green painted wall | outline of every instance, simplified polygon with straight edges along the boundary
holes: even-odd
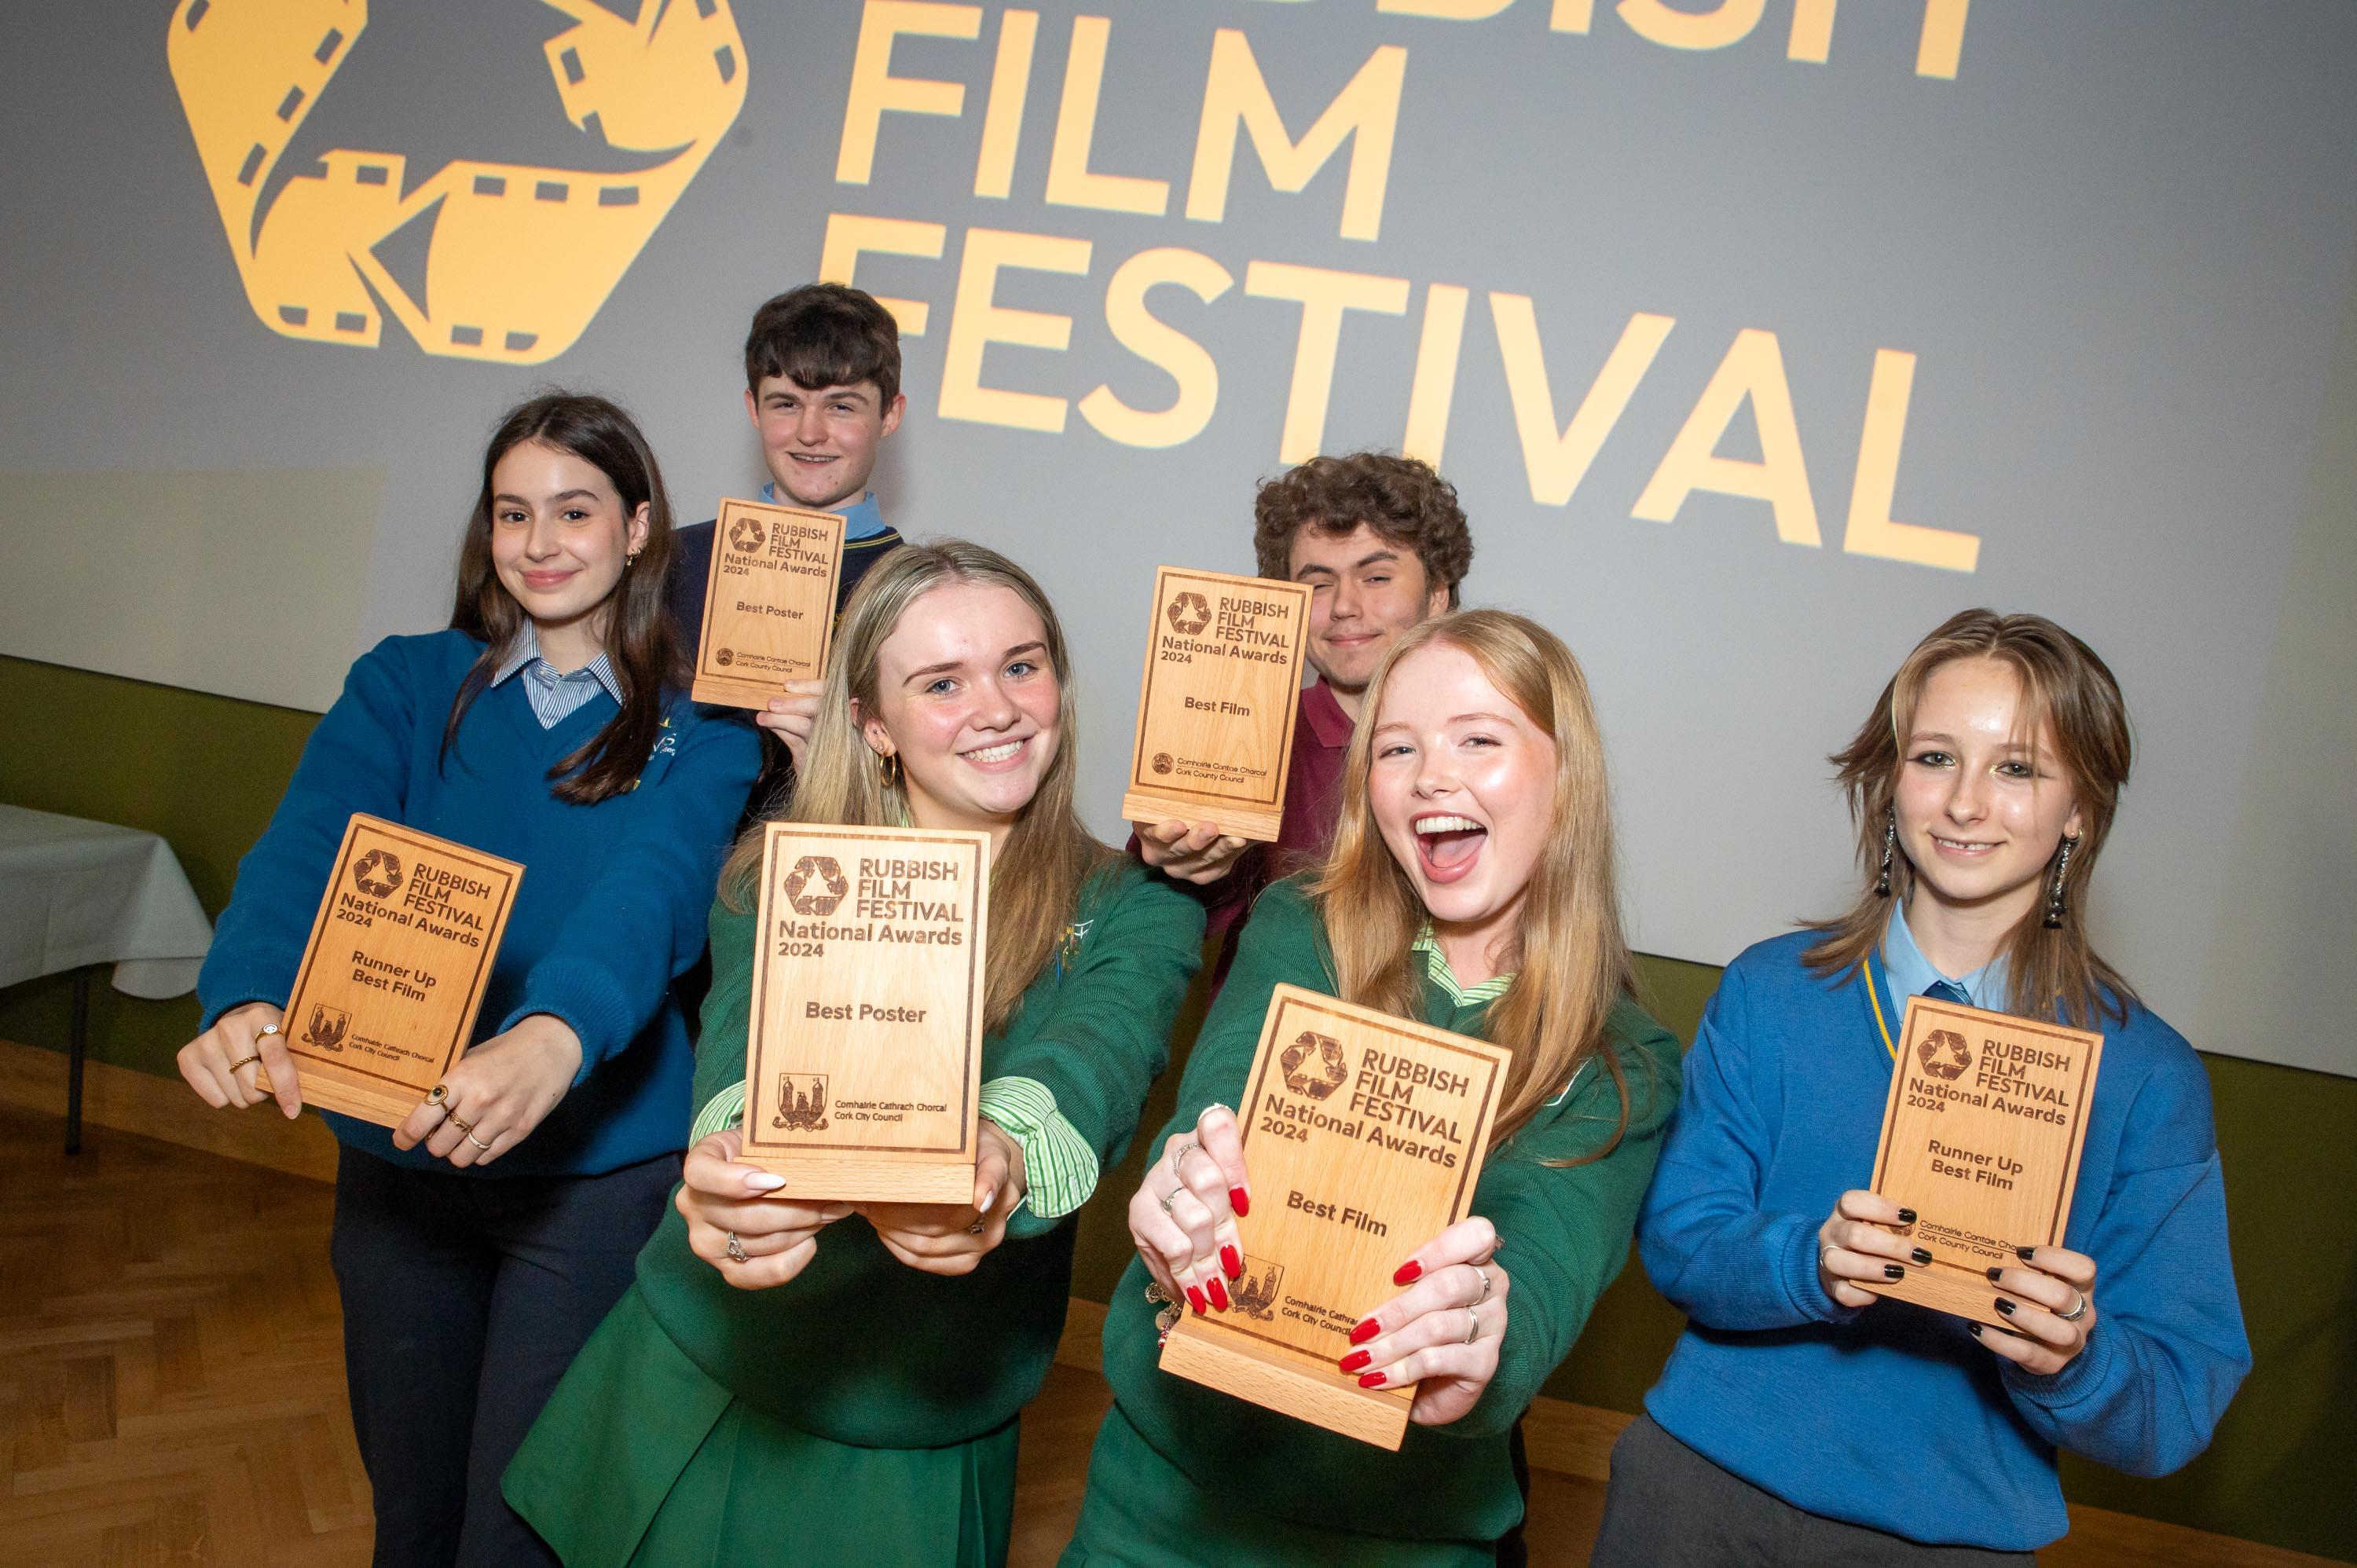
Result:
[[[2339,1558],[2357,1560],[2357,1511],[2349,1508],[2349,1455],[2357,1451],[2357,1081],[2222,1057],[2207,1057],[2229,1189],[2236,1268],[2257,1364],[2208,1454],[2177,1477],[2148,1482],[2066,1459],[2065,1487],[2074,1500]],[[0,801],[120,822],[157,832],[172,843],[207,909],[217,913],[230,893],[236,860],[266,823],[316,715],[0,657]],[[1580,1345],[1548,1387],[1563,1398],[1633,1411],[1679,1330],[1681,1317],[1652,1291],[1633,1263],[1598,1305]],[[169,1076],[174,1051],[195,1031],[194,1001],[139,1002],[101,987],[94,991],[92,1054],[98,1059]],[[1123,1208],[1139,1176],[1141,1147],[1108,1179],[1082,1219],[1078,1291],[1105,1300],[1128,1252]],[[0,1036],[62,1050],[68,1029],[69,987],[61,976],[0,991]],[[1646,958],[1641,974],[1654,1013],[1689,1040],[1718,972],[1709,966]],[[1158,1084],[1146,1124],[1167,1118],[1177,1073]],[[1200,993],[1180,1023],[1179,1039],[1190,1041],[1200,1015]]]

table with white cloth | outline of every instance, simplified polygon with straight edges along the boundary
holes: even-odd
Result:
[[[68,1090],[66,1151],[79,1151],[83,1068],[87,1048],[90,981],[98,965],[113,964],[113,987],[128,995],[162,1001],[193,990],[213,931],[173,851],[159,835],[116,825],[0,804],[0,988],[48,974],[71,972],[75,977]]]

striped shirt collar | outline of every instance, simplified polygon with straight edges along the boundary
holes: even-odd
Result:
[[[526,671],[525,691],[536,717],[544,728],[553,727],[591,698],[600,687],[620,705],[625,696],[607,654],[602,651],[587,666],[570,672],[558,672],[541,654],[534,624],[526,618],[496,669],[489,685],[496,688],[521,671]]]
[[[1511,972],[1470,987],[1461,987],[1436,940],[1431,923],[1428,918],[1422,926],[1412,944],[1412,950],[1425,953],[1427,974],[1458,1008],[1492,1002],[1504,994],[1515,977]]]

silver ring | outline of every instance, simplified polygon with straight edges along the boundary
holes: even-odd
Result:
[[[1476,1272],[1481,1281],[1481,1289],[1474,1305],[1478,1305],[1487,1300],[1491,1292],[1492,1281],[1482,1267],[1476,1265]]]
[[[1185,1154],[1191,1151],[1200,1151],[1201,1146],[1198,1141],[1190,1139],[1177,1146],[1171,1153],[1170,1161],[1174,1175],[1178,1173],[1182,1163]]]
[[[983,1235],[986,1223],[985,1219],[978,1218],[974,1222],[966,1228],[967,1233],[975,1236]]]
[[[474,1145],[486,1154],[490,1152],[492,1145],[476,1137],[472,1131],[468,1131],[464,1135],[467,1141]]]
[[[2078,1303],[2072,1311],[2057,1315],[2062,1322],[2077,1322],[2083,1318],[2089,1305],[2089,1299],[2084,1291],[2077,1292]]]
[[[1820,1247],[1818,1257],[1819,1265],[1821,1272],[1827,1272],[1826,1260],[1833,1251],[1840,1250],[1837,1244],[1826,1244]]]
[[[737,1234],[731,1230],[726,1233],[726,1254],[731,1261],[742,1264],[749,1261]]]
[[[1187,1189],[1182,1187],[1173,1188],[1169,1193],[1160,1196],[1157,1200],[1163,1211],[1168,1215],[1173,1215],[1172,1201],[1181,1192]]]
[[[1198,1120],[1200,1124],[1201,1115],[1207,1113],[1212,1110],[1219,1110],[1227,1112],[1232,1117],[1235,1113],[1234,1109],[1224,1102],[1213,1101],[1204,1107],[1203,1112],[1200,1112]]]
[[[1469,1330],[1463,1343],[1469,1346],[1473,1344],[1479,1334],[1480,1326],[1478,1314],[1469,1305],[1467,1309],[1469,1316]]]

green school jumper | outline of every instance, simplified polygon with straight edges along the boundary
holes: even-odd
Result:
[[[1629,1127],[1611,1155],[1569,1168],[1539,1163],[1589,1155],[1610,1140],[1620,1106],[1611,1076],[1597,1062],[1583,1066],[1564,1091],[1487,1158],[1470,1208],[1492,1221],[1503,1241],[1497,1262],[1510,1275],[1509,1319],[1495,1378],[1469,1414],[1444,1427],[1412,1426],[1396,1454],[1331,1434],[1161,1371],[1146,1269],[1135,1261],[1119,1285],[1104,1328],[1104,1371],[1116,1395],[1092,1454],[1082,1518],[1063,1568],[1335,1564],[1356,1568],[1467,1568],[1494,1563],[1494,1541],[1523,1511],[1509,1458],[1508,1431],[1577,1338],[1594,1302],[1624,1264],[1637,1211],[1681,1086],[1677,1039],[1624,998],[1609,1018],[1609,1043],[1629,1083]],[[1336,989],[1321,923],[1297,878],[1275,885],[1257,903],[1228,982],[1203,1028],[1178,1093],[1177,1114],[1154,1144],[1192,1125],[1205,1105],[1240,1103],[1272,986],[1287,982],[1330,994]],[[1413,957],[1424,964],[1423,1020],[1473,1036],[1508,979],[1460,990],[1436,948],[1425,942]]]
[[[636,1281],[570,1369],[503,1477],[505,1497],[572,1568],[737,1563],[977,1568],[1004,1562],[1009,1532],[1019,1411],[1044,1380],[1065,1317],[1075,1227],[1034,1214],[1028,1200],[1008,1224],[1005,1241],[966,1276],[945,1278],[902,1266],[858,1215],[826,1227],[806,1270],[778,1289],[740,1293],[687,1247],[685,1221],[673,1211],[639,1258]],[[1084,884],[1067,947],[1030,987],[1008,1026],[985,1040],[983,1077],[1028,1079],[1052,1091],[1056,1110],[1110,1168],[1130,1140],[1183,992],[1200,961],[1201,906],[1124,858]],[[710,925],[715,973],[699,1044],[694,1102],[705,1106],[744,1078],[754,917],[716,907]]]

